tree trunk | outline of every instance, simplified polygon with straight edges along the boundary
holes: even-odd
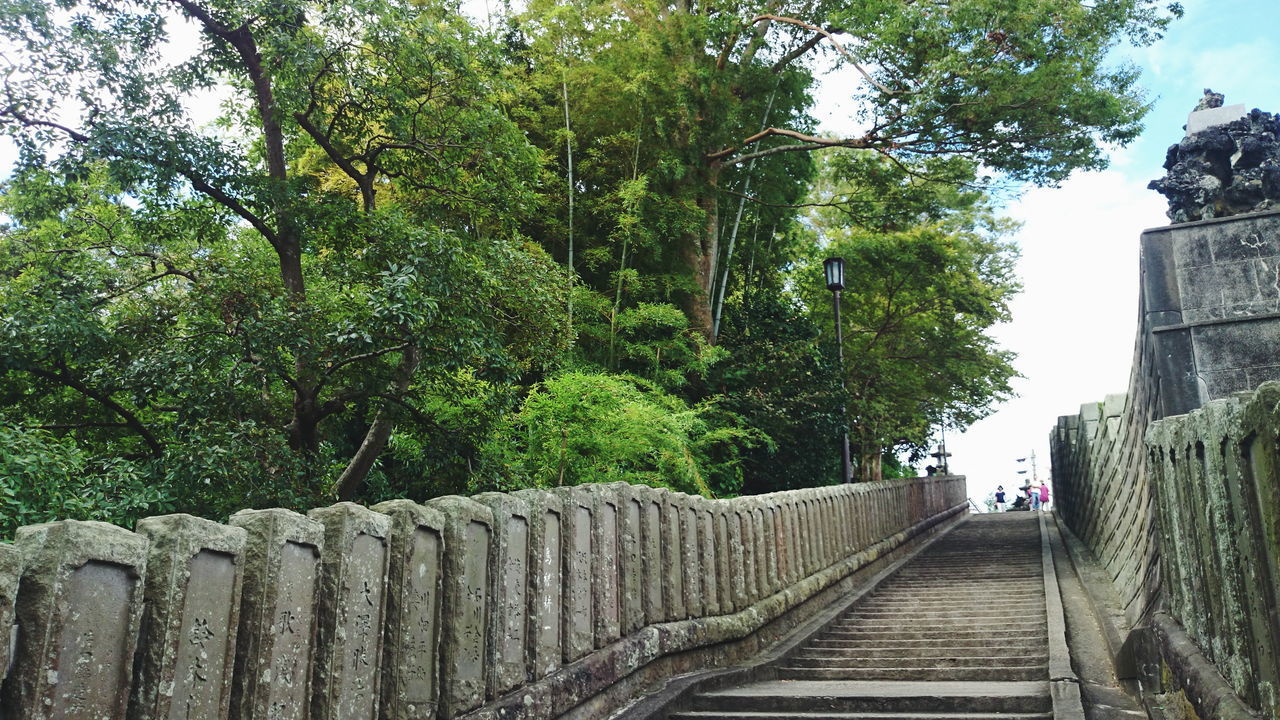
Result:
[[[718,198],[716,190],[721,166],[720,161],[711,161],[708,165],[703,185],[697,201],[705,216],[704,230],[696,236],[687,238],[682,248],[681,259],[691,272],[694,287],[683,298],[683,309],[690,322],[691,328],[700,333],[710,344],[714,344],[713,325],[712,290],[714,283],[715,260],[718,253]]]
[[[348,501],[353,499],[362,487],[366,478],[374,463],[385,447],[395,426],[395,420],[385,404],[377,411],[359,448],[336,482],[338,500]],[[419,366],[421,357],[418,347],[410,345],[404,350],[390,391],[394,397],[402,396],[408,389],[411,381]]]

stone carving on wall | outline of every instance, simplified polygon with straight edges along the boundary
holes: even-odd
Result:
[[[1167,197],[1169,205],[1168,216],[1174,224],[1280,208],[1280,119],[1275,114],[1254,109],[1245,113],[1243,105],[1223,106],[1224,96],[1206,89],[1205,94],[1188,118],[1187,135],[1178,143],[1169,148],[1164,165],[1167,174],[1147,185]]]

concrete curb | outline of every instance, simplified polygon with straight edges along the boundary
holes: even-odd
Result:
[[[1156,640],[1164,660],[1181,680],[1182,689],[1199,716],[1208,720],[1257,720],[1264,716],[1246,705],[1213,664],[1205,657],[1176,620],[1165,611],[1156,611],[1152,615],[1149,627]]]
[[[1071,667],[1069,647],[1067,643],[1065,615],[1055,568],[1045,514],[1041,512],[1038,517],[1041,542],[1041,554],[1046,604],[1050,692],[1053,704],[1053,717],[1057,720],[1084,720],[1085,716],[1082,703],[1079,679]]]

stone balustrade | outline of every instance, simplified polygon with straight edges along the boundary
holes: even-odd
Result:
[[[1150,454],[1148,464],[1168,605],[1167,610],[1247,707],[1261,710],[1266,718],[1280,718],[1280,447],[1280,383],[1271,382],[1253,392],[1211,402],[1192,413],[1156,421],[1146,435]]]
[[[212,719],[263,720],[379,720],[600,716],[630,697],[617,690],[664,671],[659,660],[744,639],[878,561],[904,551],[965,511],[964,478],[935,476],[716,500],[621,483],[437,498],[421,504],[399,499],[367,508],[346,502],[300,514],[280,509],[240,511],[223,524],[180,514],[144,519],[133,532],[104,523],[64,521],[20,528],[13,545],[0,544],[0,628],[14,628],[14,643],[0,643],[0,669],[7,669],[0,699],[2,720]]]

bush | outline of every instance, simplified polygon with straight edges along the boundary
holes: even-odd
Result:
[[[712,422],[716,415],[712,403],[691,407],[682,400],[665,393],[651,383],[635,376],[567,372],[537,385],[518,412],[496,433],[487,448],[485,469],[478,481],[482,489],[524,486],[547,487],[618,481],[662,487],[705,496],[735,492],[738,447],[768,442],[756,433]]]
[[[118,458],[94,459],[78,449],[68,438],[60,438],[49,432],[0,424],[0,537],[10,538],[19,526],[64,519],[99,520],[130,528],[141,517],[173,511],[173,498],[168,490],[153,483],[147,466]]]

